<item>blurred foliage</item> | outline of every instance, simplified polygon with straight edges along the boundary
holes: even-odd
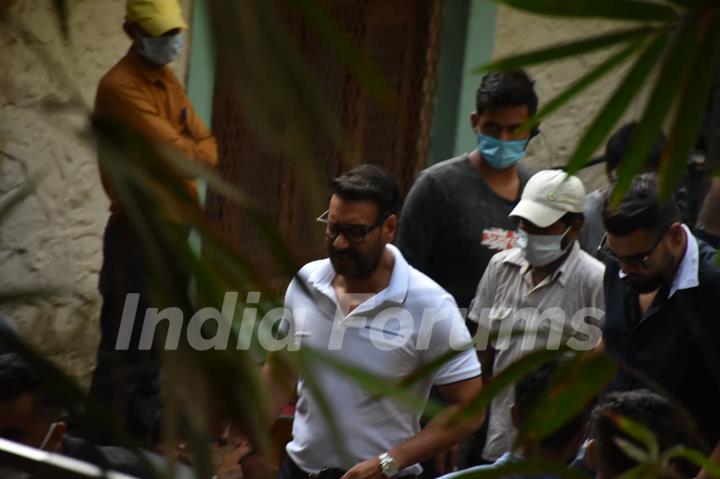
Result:
[[[627,73],[578,143],[567,167],[572,174],[586,164],[629,106],[645,87],[651,92],[627,156],[620,165],[619,196],[640,169],[662,125],[670,121],[668,148],[663,155],[662,186],[665,195],[677,186],[688,155],[697,136],[713,78],[720,61],[720,2],[707,0],[633,1],[497,0],[512,7],[539,15],[620,20],[629,25],[616,31],[501,59],[476,71],[522,67],[612,49],[607,58],[546,104],[531,121],[537,123],[616,69],[629,63]],[[183,188],[183,175],[204,177],[209,189],[231,200],[253,220],[279,267],[290,278],[297,269],[279,231],[244,193],[213,172],[128,130],[123,125],[94,122],[91,136],[109,153],[101,160],[112,186],[135,225],[151,262],[157,303],[195,310],[208,305],[220,309],[225,291],[261,291],[260,315],[282,303],[242,251],[227,243]],[[251,127],[268,148],[288,152],[309,191],[322,192],[325,178],[317,178],[313,138],[320,134],[342,150],[343,133],[320,83],[307,68],[274,3],[266,0],[216,1],[209,2],[219,60],[235,83]],[[218,416],[231,419],[260,449],[269,450],[268,424],[264,422],[267,400],[259,378],[258,359],[264,355],[258,349],[197,351],[184,342],[178,350],[164,352],[164,392],[169,414],[166,450],[172,451],[179,438],[178,422],[185,418],[200,476],[212,476],[211,448]],[[521,441],[538,441],[585,408],[615,373],[617,365],[604,356],[577,352],[570,366],[557,372],[546,394],[520,432]],[[310,25],[381,105],[391,101],[391,93],[371,63],[352,47],[346,33],[336,24],[322,2],[303,0],[294,4]],[[346,374],[377,395],[389,395],[414,407],[425,399],[411,396],[410,387],[452,356],[447,355],[395,385],[316,351],[302,350],[297,354],[283,354],[276,359],[294,370],[305,370],[313,361],[321,361]],[[19,339],[16,347],[37,367],[50,384],[93,421],[123,437],[116,425],[56,366]],[[495,396],[534,369],[566,351],[538,350],[522,358],[494,377],[463,414],[471,414],[487,407]],[[674,457],[684,457],[717,472],[698,452],[680,448],[664,453],[642,427],[620,420],[621,426],[644,447],[629,443],[622,446],[641,462],[637,475]],[[466,476],[501,477],[505,474],[547,471],[566,477],[578,477],[560,465],[533,458],[528,464],[508,466],[507,470]],[[244,330],[239,326],[246,309],[257,305],[242,305],[235,311],[229,345],[242,341],[257,346],[257,329]],[[80,98],[62,68],[36,43],[31,52],[68,88],[72,98]],[[0,221],[33,190],[35,179],[0,201]],[[65,0],[53,0],[60,30],[69,43],[71,4]],[[195,281],[195,293],[176,290],[167,272],[178,266]],[[50,293],[46,288],[0,293],[0,302],[29,300]],[[178,222],[197,231],[202,239],[202,253],[191,247],[177,226]],[[31,36],[20,20],[5,10],[0,17],[1,26]],[[321,387],[309,376],[307,382],[322,404],[328,404]],[[337,442],[342,443],[342,431],[336,426]],[[82,108],[78,100],[68,107]],[[431,413],[441,407],[431,403]]]

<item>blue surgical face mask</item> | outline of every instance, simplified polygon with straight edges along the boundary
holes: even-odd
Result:
[[[149,61],[157,65],[165,65],[176,59],[182,51],[184,43],[184,32],[180,32],[174,36],[151,37],[146,37],[142,38],[142,47],[138,52]]]
[[[484,160],[492,167],[498,169],[503,169],[514,165],[520,161],[526,154],[525,149],[528,139],[506,141],[497,139],[483,134],[478,134],[478,149]]]

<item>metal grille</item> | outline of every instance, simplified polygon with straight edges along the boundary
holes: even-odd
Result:
[[[351,165],[365,162],[380,165],[396,177],[404,196],[409,189],[416,173],[425,165],[429,146],[431,103],[434,88],[441,14],[441,0],[418,1],[414,0],[334,0],[325,4],[335,21],[349,36],[354,46],[370,59],[390,87],[393,100],[387,105],[381,105],[371,98],[345,66],[286,3],[282,11],[283,22],[302,54],[304,63],[318,78],[342,125],[346,145],[341,153],[325,138],[314,139],[317,168],[322,184]],[[223,78],[219,70],[216,85],[213,119],[213,128],[220,146],[220,173],[228,181],[238,186],[261,205],[264,212],[280,229],[297,264],[324,256],[322,231],[314,221],[321,212],[310,208],[305,184],[295,175],[293,161],[279,153],[268,151],[247,125],[253,119],[244,113],[234,83]],[[238,207],[221,197],[211,194],[208,200],[208,214],[234,246],[257,265],[281,291],[289,280],[278,273],[255,228]]]

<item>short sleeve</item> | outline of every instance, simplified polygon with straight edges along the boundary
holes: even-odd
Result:
[[[432,251],[439,226],[438,221],[442,216],[433,212],[442,210],[442,196],[431,174],[423,172],[418,177],[407,196],[401,213],[396,244],[409,264],[424,272],[428,272]]]
[[[441,304],[433,321],[433,325],[427,350],[423,354],[423,359],[426,364],[445,355],[451,355],[450,359],[442,364],[433,374],[433,384],[440,386],[450,384],[480,376],[481,368],[475,350],[472,346],[472,339],[454,300],[448,296]]]

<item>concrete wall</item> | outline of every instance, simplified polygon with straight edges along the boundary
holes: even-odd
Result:
[[[583,93],[572,102],[548,118],[541,126],[542,133],[531,144],[529,157],[525,162],[534,169],[565,165],[582,134],[618,84],[626,67],[613,72]],[[587,20],[582,21],[550,18],[527,14],[504,6],[498,6],[494,54],[495,59],[557,43],[599,34],[624,27],[622,23],[609,21]],[[575,80],[605,59],[608,52],[601,52],[530,68],[529,71],[536,81],[536,85],[541,104],[553,98]],[[604,166],[597,166],[582,171],[580,175],[589,191],[605,184]],[[625,120],[636,118],[642,114],[641,102],[636,101],[630,108]]]
[[[0,0],[0,8],[9,6],[12,28],[0,27],[0,181],[0,199],[26,182],[29,175],[43,168],[47,173],[35,191],[7,217],[0,219],[0,292],[20,287],[59,285],[69,290],[63,295],[26,304],[0,306],[2,313],[11,317],[20,333],[45,351],[83,381],[87,381],[92,370],[98,337],[99,297],[96,284],[102,259],[101,245],[108,203],[100,185],[93,143],[79,134],[87,128],[87,113],[91,107],[99,78],[128,50],[129,41],[122,30],[125,0],[69,0],[70,42],[64,43],[53,15],[52,0]],[[174,66],[184,80],[186,55]],[[74,90],[83,104],[75,106],[66,105]],[[189,23],[190,8],[187,0],[184,10]],[[21,25],[30,33],[24,35]]]

